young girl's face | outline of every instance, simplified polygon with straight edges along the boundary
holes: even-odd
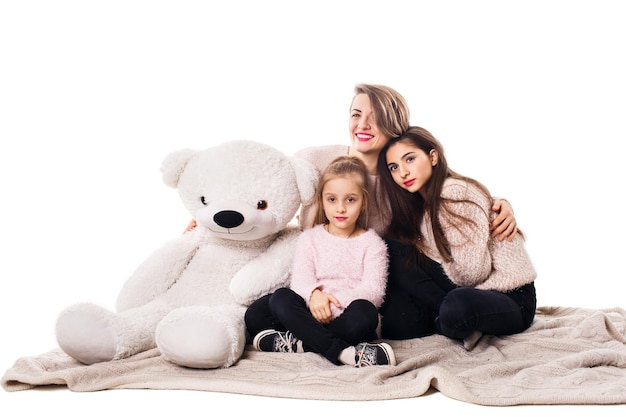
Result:
[[[323,188],[322,195],[324,213],[329,221],[329,232],[335,234],[349,236],[355,229],[358,218],[361,212],[364,197],[360,188],[356,181],[349,177],[337,177],[326,182]]]
[[[401,141],[391,146],[388,150],[386,156],[387,166],[391,173],[394,182],[411,193],[419,192],[423,192],[424,187],[428,182],[432,175],[433,166],[437,165],[437,154],[434,150],[427,154],[420,148],[410,143],[406,143]]]

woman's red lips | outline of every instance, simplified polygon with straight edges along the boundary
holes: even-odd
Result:
[[[356,135],[357,140],[362,141],[367,141],[372,139],[373,137],[373,135],[363,132],[357,132]]]
[[[415,179],[412,179],[405,181],[403,184],[408,187],[409,186],[411,186],[415,181]]]

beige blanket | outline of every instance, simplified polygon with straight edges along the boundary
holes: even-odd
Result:
[[[397,366],[358,368],[334,365],[314,353],[288,354],[247,351],[237,364],[227,369],[209,370],[188,369],[172,365],[162,359],[156,349],[123,360],[84,366],[71,359],[58,349],[38,356],[21,358],[4,375],[1,382],[6,391],[23,390],[45,385],[63,385],[74,391],[90,391],[110,389],[135,388],[199,390],[306,399],[333,400],[375,400],[417,397],[425,394],[431,385],[444,395],[465,402],[484,405],[555,404],[626,404],[626,311],[620,308],[598,310],[558,307],[543,307],[538,309],[536,319],[532,327],[522,334],[505,337],[484,336],[472,351],[466,351],[461,344],[438,335],[403,341],[391,341],[398,359]]]

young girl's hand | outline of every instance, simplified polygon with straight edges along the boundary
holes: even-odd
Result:
[[[309,309],[314,318],[319,322],[326,325],[332,321],[331,303],[335,305],[337,308],[341,308],[339,301],[333,296],[331,294],[325,293],[318,289],[315,289],[311,295],[309,302]]]

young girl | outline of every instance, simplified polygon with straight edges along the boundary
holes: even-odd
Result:
[[[425,128],[411,127],[406,133],[389,141],[381,152],[378,166],[383,188],[387,190],[392,210],[392,216],[386,236],[390,247],[390,264],[388,288],[385,304],[382,310],[382,337],[400,339],[424,336],[435,332],[464,341],[466,348],[471,349],[482,334],[504,335],[522,332],[530,326],[534,318],[536,303],[534,283],[536,273],[525,249],[521,231],[511,240],[498,241],[491,238],[489,229],[493,200],[488,190],[477,181],[460,175],[449,169],[440,143]]]
[[[367,173],[364,163],[356,157],[343,156],[334,160],[323,173],[316,194],[319,209],[313,227],[303,231],[297,243],[290,288],[282,288],[254,302],[247,310],[245,320],[249,333],[254,336],[252,344],[256,350],[275,352],[317,352],[333,363],[359,367],[371,365],[396,365],[396,360],[392,348],[386,343],[366,343],[376,339],[379,319],[378,309],[382,304],[385,292],[388,261],[386,244],[373,229],[367,229],[367,210],[369,197],[367,190]]]

